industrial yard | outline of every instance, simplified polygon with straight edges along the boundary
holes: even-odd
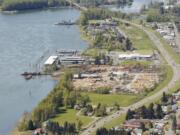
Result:
[[[92,66],[88,67],[84,73],[78,74],[74,74],[74,76],[73,83],[76,89],[83,91],[96,91],[97,89],[104,88],[109,88],[109,93],[140,93],[147,89],[149,89],[153,88],[156,84],[160,82],[160,73],[158,67],[157,69],[151,68],[146,69],[142,67],[142,68],[130,66],[124,67],[126,66],[112,66],[105,65],[101,66]]]

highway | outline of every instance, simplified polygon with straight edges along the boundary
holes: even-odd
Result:
[[[178,52],[180,53],[180,35],[176,26],[174,22],[173,24],[175,32],[175,41],[178,48]]]
[[[175,62],[171,57],[168,52],[164,49],[163,45],[158,37],[152,32],[143,27],[143,26],[129,22],[130,21],[120,20],[123,22],[130,23],[130,24],[139,28],[143,30],[149,37],[160,52],[164,58],[167,62],[168,65],[171,66],[172,69],[174,74],[172,79],[166,86],[156,93],[137,102],[130,106],[126,107],[119,111],[114,113],[111,115],[104,117],[99,120],[92,123],[91,124],[88,128],[81,133],[81,135],[90,135],[95,132],[98,128],[103,127],[104,124],[110,122],[115,119],[116,119],[122,115],[120,114],[126,113],[128,109],[133,109],[138,108],[147,103],[152,102],[157,98],[161,96],[163,93],[164,92],[168,92],[169,89],[175,85],[176,81],[178,81],[180,78],[180,66],[177,64]]]

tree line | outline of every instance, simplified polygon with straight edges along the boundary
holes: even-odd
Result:
[[[84,11],[81,13],[80,20],[79,20],[81,25],[83,26],[87,25],[89,20],[101,20],[114,17],[120,18],[124,19],[124,18],[129,16],[127,15],[126,14],[119,11],[115,12],[111,11],[107,9],[97,8],[90,8],[86,11]]]
[[[21,10],[37,9],[45,8],[50,7],[62,6],[66,6],[70,4],[65,0],[2,0],[1,5],[1,9],[5,11]]]
[[[150,119],[162,119],[165,115],[165,114],[162,109],[162,106],[165,105],[174,105],[174,103],[173,96],[167,95],[164,91],[163,94],[160,101],[161,101],[161,102],[157,104],[151,103],[148,107],[144,106],[141,107],[135,110],[130,110],[130,108],[127,112],[126,116],[126,120],[137,118]]]
[[[108,0],[74,0],[75,2],[87,7],[96,7],[102,5],[109,5],[116,4],[121,6],[122,5],[130,4],[134,1],[132,0],[110,0],[112,1]]]
[[[62,107],[67,108],[74,108],[74,104],[78,104],[82,106],[86,106],[87,103],[91,101],[87,95],[81,95],[80,93],[76,93],[76,92],[74,89],[72,82],[72,73],[68,71],[65,71],[64,75],[61,76],[60,81],[54,89],[50,92],[46,98],[42,100],[34,110],[28,115],[26,114],[23,118],[21,122],[19,123],[18,127],[20,131],[32,130],[37,128],[41,127],[42,123],[46,121],[60,113],[62,113],[61,110]]]
[[[156,108],[152,102],[148,107],[144,106],[141,107],[136,110],[130,110],[130,109],[127,111],[126,120],[137,118],[150,119],[162,119],[164,117],[164,113],[163,112],[160,104],[158,104],[157,103]]]
[[[129,39],[119,35],[117,30],[114,35],[111,33],[115,33],[110,30],[106,30],[106,34],[107,32],[108,36],[103,36],[104,32],[98,31],[100,32],[96,32],[95,38],[93,40],[93,48],[106,49],[109,51],[120,49],[119,50],[127,51],[125,50],[132,50],[134,49],[132,43]],[[79,21],[84,30],[88,33],[88,32],[86,29],[88,26],[90,20],[103,20],[111,18],[120,18],[124,19],[130,17],[124,13],[118,12],[114,12],[106,9],[96,8],[91,8],[86,11],[83,11],[81,14]],[[96,24],[97,26],[99,25],[97,24]]]
[[[96,135],[131,135],[130,131],[127,131],[123,129],[119,130],[109,129],[104,128],[100,128],[96,131]]]
[[[48,127],[46,127],[48,131],[49,131],[53,134],[60,135],[67,135],[65,134],[70,135],[75,135],[77,131],[76,124],[75,123],[71,123],[65,122],[64,125],[59,125],[59,123],[58,122],[48,121],[47,126]]]

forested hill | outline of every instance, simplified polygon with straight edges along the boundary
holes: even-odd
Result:
[[[1,9],[5,11],[21,10],[37,9],[51,7],[62,6],[66,6],[69,4],[65,1],[67,0],[0,0],[1,5]]]
[[[133,0],[72,0],[84,6],[89,7],[93,6],[106,5],[110,5],[114,4],[121,5],[132,4]]]
[[[2,10],[7,11],[22,10],[37,9],[50,7],[65,6],[69,5],[69,3],[65,0],[0,0],[0,6]],[[133,0],[71,0],[78,3],[84,6],[89,7],[102,5],[107,4],[116,4],[120,5],[129,4],[133,2]]]

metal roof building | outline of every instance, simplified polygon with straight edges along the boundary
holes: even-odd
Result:
[[[58,56],[51,56],[45,61],[44,65],[53,65],[56,61],[58,58]]]

